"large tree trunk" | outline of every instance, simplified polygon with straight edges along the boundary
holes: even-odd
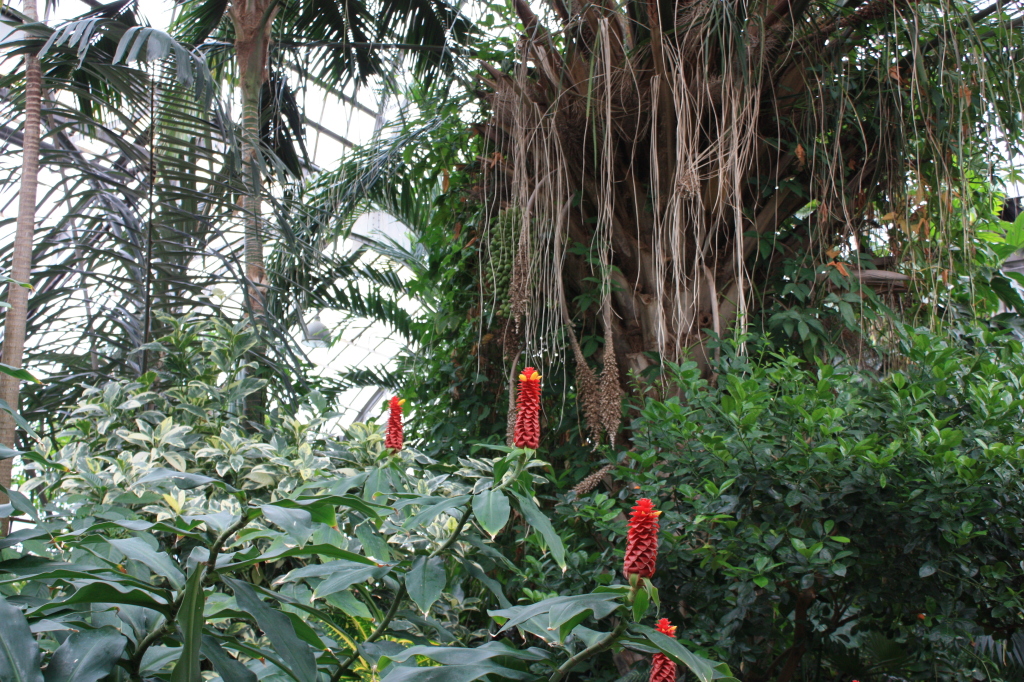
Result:
[[[873,0],[849,14],[815,6],[814,22],[806,20],[807,3],[765,0],[657,2],[605,2],[553,4],[563,24],[563,40],[555,41],[523,0],[514,3],[525,28],[516,69],[510,75],[487,65],[491,120],[482,130],[493,144],[487,160],[490,211],[515,215],[521,224],[509,295],[512,326],[525,332],[527,353],[555,347],[566,337],[581,369],[581,394],[602,393],[583,405],[588,422],[599,431],[617,425],[605,394],[615,398],[631,372],[641,372],[652,364],[694,359],[709,377],[713,372],[710,337],[745,328],[758,290],[780,274],[783,260],[807,257],[803,269],[824,267],[831,249],[858,263],[849,246],[861,231],[877,229],[871,213],[875,196],[896,205],[907,186],[907,158],[880,149],[898,150],[914,118],[878,125],[850,125],[843,100],[821,94],[848,70],[868,85],[849,95],[881,116],[900,107],[906,92],[895,75],[869,60],[862,65],[840,59],[876,34],[853,31],[868,21],[881,21],[912,0]],[[586,364],[573,335],[573,326],[605,339],[600,379]],[[797,211],[815,201],[819,208],[792,229],[787,228]]]
[[[260,116],[260,92],[268,77],[268,53],[273,22],[278,6],[276,0],[234,0],[230,12],[236,34],[235,43],[242,98],[242,155],[245,189],[241,203],[245,224],[244,253],[246,276],[246,299],[254,328],[259,332],[265,315],[266,277],[263,250],[264,246],[261,215],[262,183],[259,152]],[[266,408],[266,391],[260,390],[246,397],[246,416],[252,421],[261,422]],[[262,346],[253,350],[258,357],[263,354]]]
[[[17,282],[29,283],[31,272],[38,178],[42,82],[41,66],[37,56],[26,55],[26,91],[22,178],[19,197],[19,209],[10,277]],[[12,283],[8,285],[8,308],[5,320],[2,359],[5,364],[19,369],[22,364],[26,331],[28,289]],[[20,381],[6,374],[0,374],[0,396],[12,410],[18,410]],[[5,411],[0,411],[0,443],[12,449],[16,446],[16,424],[13,416]],[[12,459],[0,460],[0,483],[7,489],[12,485]],[[35,0],[24,0],[24,13],[33,20],[38,20]],[[9,519],[0,520],[0,536],[5,536],[9,529]],[[8,496],[0,492],[0,504],[8,503]]]

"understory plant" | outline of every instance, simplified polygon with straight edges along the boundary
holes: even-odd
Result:
[[[0,542],[0,679],[6,682],[125,680],[319,681],[357,679],[382,681],[561,680],[624,647],[660,656],[655,668],[689,667],[703,681],[732,678],[728,670],[688,650],[670,636],[645,624],[659,598],[652,582],[658,544],[657,515],[648,501],[640,501],[622,577],[589,593],[508,595],[503,587],[519,569],[493,542],[498,534],[515,536],[521,552],[548,556],[564,571],[567,566],[564,544],[535,498],[544,462],[538,459],[540,374],[531,367],[521,373],[513,447],[489,446],[496,455],[447,470],[403,441],[401,399],[389,401],[388,427],[357,423],[335,438],[322,426],[329,413],[305,421],[274,413],[257,428],[240,417],[246,396],[263,385],[246,372],[245,356],[255,339],[246,327],[183,319],[150,349],[160,364],[137,381],[119,380],[85,390],[82,402],[70,410],[62,431],[41,439],[26,457],[30,474],[0,512],[16,517],[15,531]]]
[[[1008,333],[979,329],[952,329],[942,334],[900,327],[902,362],[883,376],[843,361],[811,363],[748,339],[747,355],[723,344],[715,385],[707,382],[693,363],[672,366],[663,391],[636,400],[631,425],[634,448],[609,475],[630,485],[618,489],[620,497],[650,496],[664,513],[656,585],[661,591],[664,613],[678,625],[680,640],[716,653],[743,680],[921,680],[1020,679],[1019,643],[1024,625],[1024,549],[1024,430],[1024,404],[1020,392],[1024,363],[1020,341]],[[559,514],[578,535],[615,548],[625,531],[612,494],[603,486],[575,499],[570,494]]]

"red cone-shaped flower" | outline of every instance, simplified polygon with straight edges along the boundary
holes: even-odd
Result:
[[[514,447],[521,448],[538,449],[540,434],[539,419],[541,376],[533,367],[526,367],[519,376],[519,387],[517,397],[517,413],[513,436]]]
[[[663,654],[657,652],[653,657],[649,682],[675,682],[677,678],[677,672],[676,663]],[[675,637],[676,626],[671,625],[667,618],[663,618],[658,621],[656,628],[657,631],[670,637]]]
[[[385,447],[397,451],[403,450],[404,440],[402,418],[402,406],[406,400],[399,399],[397,396],[390,398],[389,407],[390,412],[385,437]]]
[[[658,534],[659,528],[658,517],[662,512],[654,510],[651,499],[643,498],[633,507],[629,524],[624,564],[624,573],[627,578],[632,574],[636,574],[642,577],[649,578],[654,575],[658,548]]]

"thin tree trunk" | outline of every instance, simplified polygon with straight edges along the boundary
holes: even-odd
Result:
[[[10,277],[18,282],[30,281],[38,180],[42,79],[40,63],[35,55],[26,55],[26,93],[22,175],[19,199],[19,209]],[[28,289],[14,284],[8,284],[8,308],[5,321],[2,359],[5,364],[20,368],[22,364],[26,331]],[[11,409],[18,410],[20,380],[5,374],[0,374],[0,395]],[[0,443],[13,449],[16,439],[16,425],[12,415],[0,410]],[[0,482],[6,489],[11,487],[13,459],[0,460]],[[24,13],[34,21],[38,18],[35,0],[24,0]],[[0,536],[6,536],[9,529],[9,519],[0,520]],[[0,491],[0,504],[8,502],[8,496]]]
[[[264,322],[266,285],[261,214],[262,182],[259,153],[260,113],[260,92],[268,77],[268,52],[273,21],[277,11],[277,0],[235,0],[230,11],[236,34],[235,43],[242,97],[242,156],[245,188],[241,203],[245,221],[244,252],[246,275],[246,298],[254,328],[258,333]],[[246,397],[246,417],[260,424],[266,408],[266,393],[262,389]],[[264,348],[256,347],[253,351],[260,356]]]

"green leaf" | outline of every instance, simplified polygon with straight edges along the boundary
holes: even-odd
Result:
[[[144,541],[140,538],[129,538],[127,539],[107,540],[113,547],[130,559],[140,562],[157,574],[166,577],[175,590],[180,590],[185,582],[185,576],[166,554],[153,549]]]
[[[405,579],[406,587],[410,596],[423,613],[427,613],[431,607],[441,595],[446,584],[447,577],[443,562],[438,556],[429,558],[420,556],[415,560]]]
[[[348,615],[356,618],[371,619],[372,615],[367,606],[360,601],[348,590],[331,593],[326,599],[327,603],[341,610]]]
[[[598,620],[607,616],[618,608],[620,595],[616,593],[589,593],[591,594],[554,597],[529,605],[489,611],[489,615],[503,622],[500,633],[534,618],[547,615],[546,629],[557,630],[580,615],[593,617]]]
[[[38,513],[28,497],[16,490],[12,490],[0,485],[0,490],[7,494],[14,509],[27,514],[36,521],[39,521]]]
[[[934,562],[930,561],[921,566],[919,570],[919,577],[924,578],[928,577],[936,573],[938,568]]]
[[[0,372],[24,381],[40,384],[43,383],[26,370],[22,368],[16,368],[4,363],[0,363]]]
[[[239,568],[249,566],[266,561],[274,561],[291,557],[311,557],[319,555],[340,559],[344,559],[365,565],[376,566],[376,562],[361,555],[341,549],[333,545],[325,544],[309,544],[302,547],[294,547],[270,551],[260,554],[255,552],[246,554],[244,558],[240,557],[239,561],[227,564],[222,568],[235,570]]]
[[[636,592],[635,598],[632,607],[634,622],[640,622],[646,614],[648,610],[650,602],[649,594],[646,590],[642,589]]]
[[[23,417],[15,410],[10,407],[5,400],[0,399],[0,409],[10,414],[20,428],[21,428],[31,437],[38,440],[39,436]]]
[[[107,626],[93,630],[81,630],[70,635],[53,654],[45,671],[45,682],[96,682],[107,677],[112,671],[122,654],[128,639],[113,627]]]
[[[389,573],[392,567],[373,564],[367,564],[342,559],[295,569],[275,581],[275,585],[310,578],[325,578],[316,588],[314,592],[315,598],[322,598],[334,593],[347,589],[356,583],[372,579],[378,579]]]
[[[6,459],[15,457],[24,454],[22,451],[12,449],[4,445],[0,445],[0,459]]]
[[[313,533],[311,513],[304,509],[288,509],[274,505],[263,505],[262,509],[266,518],[283,529],[297,544],[303,545]]]
[[[537,680],[536,675],[528,672],[517,671],[490,663],[482,663],[464,666],[448,666],[423,668],[402,666],[393,668],[380,682],[472,682],[490,675],[496,675],[495,679]]]
[[[511,604],[505,595],[500,583],[486,575],[481,566],[474,562],[467,559],[462,564],[469,574],[478,580],[493,593],[503,608],[511,608]]]
[[[497,657],[510,657],[527,661],[536,662],[550,659],[551,655],[535,646],[525,650],[516,649],[501,641],[491,641],[476,647],[443,647],[423,645],[412,646],[399,653],[384,656],[377,662],[381,668],[389,662],[404,662],[416,656],[424,657],[446,666],[459,666],[485,662]]]
[[[642,633],[655,647],[678,663],[686,666],[703,682],[711,682],[715,677],[713,663],[691,652],[675,639],[650,628],[642,626],[633,626],[634,629]]]
[[[462,495],[451,498],[447,498],[424,509],[405,521],[403,528],[407,530],[413,528],[426,524],[442,513],[450,509],[462,506],[471,500],[471,495]]]
[[[282,499],[275,502],[276,506],[288,508],[306,508],[311,514],[314,521],[326,523],[328,525],[336,525],[332,521],[335,514],[335,506],[343,506],[353,509],[371,518],[379,518],[383,512],[390,513],[390,508],[383,505],[367,502],[358,497],[351,495],[331,495],[329,496],[303,497],[296,499]]]
[[[121,585],[115,582],[93,582],[80,587],[69,597],[58,603],[64,605],[86,603],[103,603],[126,604],[149,608],[169,616],[168,601],[152,592]]]
[[[216,672],[220,675],[224,682],[257,682],[257,675],[236,659],[225,652],[216,639],[206,634],[202,639],[202,653],[213,665]]]
[[[311,648],[298,637],[290,619],[283,613],[265,604],[257,595],[250,585],[240,580],[224,577],[224,581],[233,591],[239,608],[249,613],[268,637],[275,651],[287,665],[285,672],[298,682],[306,682],[317,679],[317,669],[315,656]]]
[[[564,547],[560,537],[556,532],[547,516],[540,510],[532,500],[514,491],[510,491],[517,501],[519,509],[528,523],[541,533],[547,544],[557,564],[564,572],[567,567]]]
[[[479,523],[487,533],[494,537],[504,528],[510,516],[511,509],[508,499],[500,490],[487,490],[474,496],[473,501],[473,510]]]
[[[138,480],[135,485],[143,487],[147,484],[166,482],[172,483],[180,489],[187,490],[209,484],[222,488],[230,492],[237,492],[235,488],[217,479],[198,474],[181,472],[171,469],[157,469]]]
[[[4,597],[0,595],[0,679],[4,682],[43,682],[44,678],[40,670],[42,655],[39,647],[29,628],[28,622],[21,610],[7,602]]]
[[[172,672],[171,682],[201,682],[200,659],[203,635],[205,596],[202,583],[207,572],[198,566],[189,577],[185,586],[182,601],[176,618],[182,635],[183,646],[181,654]]]
[[[382,562],[390,561],[391,557],[387,544],[383,537],[377,532],[371,522],[365,522],[356,527],[355,532],[357,538],[362,545],[364,553],[377,559]]]

